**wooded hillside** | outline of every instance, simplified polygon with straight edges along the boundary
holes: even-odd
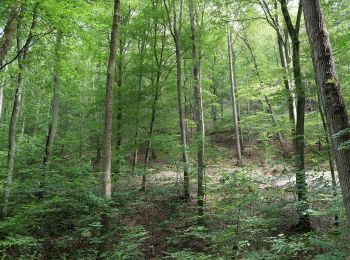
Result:
[[[350,104],[350,6],[347,0],[49,0],[0,0],[0,257],[6,259],[350,259],[350,125],[348,109]]]

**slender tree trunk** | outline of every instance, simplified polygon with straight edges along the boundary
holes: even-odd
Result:
[[[115,75],[116,59],[116,55],[118,38],[118,34],[120,15],[120,0],[114,0],[114,7],[113,22],[111,36],[110,47],[110,51],[107,72],[106,88],[105,105],[105,114],[103,144],[103,158],[102,167],[104,174],[104,194],[106,199],[110,199],[112,194],[111,171],[111,150],[112,128],[112,121],[113,99],[113,84]]]
[[[230,92],[232,101],[233,117],[235,136],[236,145],[236,149],[237,163],[240,164],[242,163],[241,145],[240,138],[239,130],[238,113],[236,97],[236,93],[235,88],[236,88],[233,71],[232,47],[231,30],[229,24],[227,25],[228,37],[228,53],[229,63],[230,79],[230,83],[231,87]]]
[[[297,101],[297,108],[295,148],[296,160],[297,161],[296,186],[298,196],[298,200],[300,205],[299,210],[299,222],[298,226],[300,230],[306,232],[311,230],[311,225],[309,217],[305,212],[309,207],[307,200],[307,187],[305,169],[305,138],[304,134],[305,126],[305,87],[303,84],[302,79],[300,55],[300,47],[299,34],[302,11],[302,0],[300,0],[296,25],[294,28],[288,9],[287,2],[286,0],[281,0],[281,8],[289,34],[292,40],[292,54],[293,70],[296,93]]]
[[[192,54],[193,68],[194,88],[195,110],[195,116],[197,124],[197,135],[198,139],[197,150],[197,158],[198,180],[197,200],[198,208],[198,213],[200,220],[204,213],[204,199],[205,195],[204,182],[204,173],[205,169],[204,154],[204,144],[205,136],[204,119],[203,108],[202,91],[200,75],[200,65],[198,52],[196,35],[195,14],[194,9],[193,0],[189,0],[189,7],[190,19],[192,38]]]
[[[93,162],[93,168],[94,172],[101,172],[101,149],[100,134],[98,131],[94,131],[94,139],[96,152],[96,156]],[[99,125],[100,117],[98,109],[98,102],[97,102],[95,97],[93,97],[95,119],[96,125]],[[95,90],[95,83],[93,83],[92,88],[93,92],[96,93]],[[99,68],[100,68],[100,63],[98,67]],[[100,74],[100,70],[99,69],[99,74]]]
[[[337,195],[337,185],[335,173],[335,169],[334,160],[332,152],[332,148],[331,139],[332,139],[327,123],[323,107],[322,106],[322,100],[320,90],[318,83],[316,78],[317,97],[318,103],[318,107],[323,126],[324,131],[327,145],[327,151],[329,166],[330,171],[331,175],[331,179],[333,195],[336,199]],[[338,220],[338,216],[337,214],[333,217],[335,217],[335,224],[337,227],[339,223]],[[317,74],[316,72],[315,75]]]
[[[238,91],[237,75],[236,70],[236,55],[232,44],[231,42],[232,59],[233,73],[233,77],[234,83],[235,89],[234,87],[235,93],[236,98],[237,100]],[[237,101],[237,113],[239,129],[240,143],[242,153],[244,150],[244,143],[243,130],[241,127],[241,121],[240,117],[241,113],[241,107],[239,102]]]
[[[147,166],[149,162],[150,157],[152,150],[152,139],[154,132],[154,126],[156,118],[157,106],[161,91],[160,81],[162,73],[162,69],[164,57],[165,41],[166,38],[165,33],[165,27],[163,30],[161,41],[161,47],[159,55],[157,50],[158,26],[158,22],[156,19],[154,27],[154,33],[153,52],[156,65],[156,74],[155,78],[156,79],[152,78],[152,86],[155,86],[155,90],[153,99],[151,117],[149,128],[149,133],[146,148],[144,164]],[[145,172],[142,177],[141,191],[146,191],[146,185],[147,177]]]
[[[276,116],[274,112],[273,107],[268,97],[266,96],[265,95],[265,100],[268,106],[271,116],[274,127],[278,127],[278,124]],[[285,148],[285,143],[282,135],[279,130],[278,132],[277,130],[277,135],[279,142],[284,154],[287,155],[287,152]]]
[[[276,11],[275,18],[274,18],[277,26],[276,30],[278,45],[279,54],[280,58],[280,63],[282,68],[284,72],[283,79],[284,77],[284,84],[288,95],[287,99],[288,103],[288,108],[290,121],[292,122],[292,135],[294,136],[296,117],[295,98],[293,92],[291,82],[289,76],[289,70],[287,62],[288,49],[288,34],[285,35],[285,41],[283,38],[282,31],[279,23],[279,19],[277,10],[278,8],[278,4],[276,0],[275,5],[275,13]]]
[[[181,138],[182,150],[182,156],[184,175],[184,197],[185,201],[190,201],[189,176],[188,162],[187,141],[186,132],[185,119],[184,106],[182,86],[182,67],[181,56],[180,37],[177,32],[175,37],[177,40],[175,41],[176,49],[177,76],[177,87],[178,99],[179,121]]]
[[[338,134],[338,137],[332,139],[333,154],[336,162],[344,203],[348,221],[350,225],[350,149],[339,149],[342,143],[346,142],[350,139],[349,134],[339,134],[341,132],[350,128],[348,113],[341,91],[341,87],[337,76],[332,49],[321,9],[321,5],[319,0],[309,0],[304,2],[304,15],[307,32],[313,53],[313,60],[317,74],[318,82],[321,89],[321,99],[331,135]]]
[[[159,78],[156,83],[156,88],[153,100],[152,107],[151,118],[150,122],[149,133],[148,137],[149,139],[147,142],[145,154],[144,164],[147,166],[149,162],[151,152],[152,140],[151,140],[153,136],[154,130],[154,126],[156,118],[157,105],[158,103],[160,91],[159,86]],[[144,191],[146,190],[146,185],[147,179],[146,174],[143,174],[142,179],[142,181],[141,190]]]
[[[0,119],[1,121],[3,111],[4,101],[4,87],[2,84],[0,87]]]
[[[187,203],[190,199],[190,183],[188,162],[187,141],[187,137],[185,121],[185,113],[183,93],[182,67],[181,52],[181,31],[182,27],[183,5],[183,1],[181,0],[179,10],[180,10],[179,19],[179,29],[176,23],[178,23],[177,19],[176,2],[175,0],[172,1],[173,15],[173,24],[171,21],[169,11],[167,7],[166,0],[164,0],[165,5],[168,16],[169,26],[174,40],[175,46],[176,59],[177,73],[177,90],[178,102],[179,124],[180,132],[182,148],[182,157],[184,176],[184,185],[183,187],[184,199]]]
[[[52,156],[52,152],[58,126],[60,101],[60,92],[59,94],[60,88],[60,54],[62,42],[62,36],[61,32],[57,32],[57,36],[55,52],[55,60],[56,58],[53,79],[53,96],[51,112],[51,121],[49,125],[48,135],[46,140],[45,155],[43,160],[43,164],[47,170]]]
[[[11,47],[12,40],[16,31],[18,21],[19,13],[20,15],[21,6],[19,1],[16,1],[16,2],[12,7],[10,11],[9,16],[2,35],[0,39],[0,67],[2,67],[5,60],[8,52]]]
[[[212,88],[212,95],[214,96],[212,100],[211,112],[214,128],[216,127],[217,117],[217,109],[216,105],[217,93],[217,87],[215,82],[213,82],[212,86],[211,90]]]
[[[138,87],[138,91],[136,113],[136,124],[135,122],[136,128],[134,137],[135,147],[133,158],[133,173],[135,173],[138,160],[138,155],[139,145],[138,141],[139,135],[139,120],[141,96],[142,85],[143,77],[144,57],[145,55],[145,40],[146,42],[145,36],[147,35],[144,35],[143,39],[140,41],[142,41],[139,45],[140,66],[139,66]]]
[[[22,102],[23,96],[24,82],[24,78],[23,74],[25,69],[24,60],[28,50],[26,48],[25,52],[21,53],[18,58],[18,65],[19,71],[16,91],[13,105],[12,112],[9,129],[8,146],[7,168],[8,170],[7,176],[7,180],[5,184],[5,188],[3,212],[3,216],[6,217],[8,212],[8,205],[10,197],[11,190],[11,186],[13,181],[13,175],[14,165],[16,150],[16,133],[18,118],[20,113]],[[19,24],[17,27],[17,50],[21,50],[22,46],[19,34]]]
[[[122,91],[124,83],[124,72],[125,68],[124,61],[125,41],[124,41],[120,39],[119,44],[119,52],[117,62],[116,61],[117,67],[117,93],[117,105],[116,128],[116,143],[117,159],[115,167],[116,174],[119,174],[122,162],[122,125],[123,115],[122,102],[123,98],[122,95]]]

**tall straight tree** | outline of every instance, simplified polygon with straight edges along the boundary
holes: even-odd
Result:
[[[350,225],[350,149],[339,149],[342,143],[349,142],[349,134],[340,134],[348,131],[350,127],[347,109],[341,91],[341,86],[336,71],[333,53],[323,16],[321,5],[319,0],[307,0],[304,4],[304,15],[307,32],[313,53],[313,61],[317,75],[318,83],[321,89],[321,100],[332,137],[337,134],[338,138],[332,138],[332,142],[333,152],[336,163],[346,212],[348,221]]]
[[[154,89],[153,99],[152,102],[151,117],[149,125],[148,136],[146,147],[144,162],[145,166],[147,166],[149,162],[151,153],[152,145],[152,140],[154,133],[157,114],[157,109],[160,96],[161,92],[161,87],[160,82],[162,74],[162,68],[164,64],[164,54],[166,39],[165,29],[165,25],[162,24],[161,46],[159,52],[157,47],[158,39],[158,22],[156,18],[154,25],[154,35],[153,48],[154,60],[156,67],[156,71],[154,76],[152,73],[151,80],[151,84]],[[146,178],[147,180],[146,174],[143,174],[142,179],[142,185],[141,190],[144,191],[146,190]],[[154,2],[154,8],[158,2]]]
[[[110,199],[112,194],[111,171],[111,152],[112,130],[112,121],[113,99],[113,84],[115,75],[116,61],[117,44],[118,40],[118,34],[120,15],[120,0],[114,0],[114,8],[112,29],[111,33],[109,58],[107,70],[106,90],[105,101],[105,112],[103,144],[103,154],[102,169],[104,173],[104,196],[108,199]]]
[[[230,90],[232,105],[233,112],[234,128],[235,133],[236,149],[237,163],[240,164],[242,163],[241,145],[240,138],[239,127],[238,112],[236,96],[235,83],[234,76],[232,48],[232,42],[231,29],[229,24],[227,25],[228,37],[228,51],[230,79],[230,86],[231,86]]]
[[[177,12],[176,1],[172,0],[173,22],[171,20],[170,15],[170,11],[167,4],[167,0],[164,0],[164,4],[166,8],[170,31],[174,41],[175,47],[176,58],[177,72],[177,91],[178,99],[179,121],[180,133],[181,137],[182,149],[182,155],[184,175],[184,197],[185,201],[189,201],[190,198],[189,179],[188,156],[187,147],[186,126],[185,123],[185,113],[183,93],[182,73],[181,42],[182,19],[183,15],[183,0],[180,1],[179,12],[179,21],[177,17]]]
[[[145,54],[146,40],[147,32],[143,32],[145,33],[140,37],[138,44],[139,67],[138,84],[138,92],[137,97],[136,112],[135,133],[134,138],[135,148],[133,158],[133,171],[135,174],[136,167],[138,162],[139,142],[139,138],[140,116],[140,111],[141,93],[144,74],[144,64]]]
[[[297,110],[295,138],[295,152],[297,164],[296,175],[296,187],[298,196],[298,200],[300,205],[299,210],[299,228],[303,231],[311,231],[311,225],[309,217],[305,212],[308,208],[307,195],[307,187],[305,169],[305,138],[304,134],[305,130],[305,87],[302,81],[301,63],[300,54],[300,41],[299,36],[303,6],[303,0],[300,0],[298,10],[295,27],[293,24],[288,8],[287,0],[280,0],[282,13],[292,42],[292,56],[294,80],[297,100]]]
[[[57,35],[55,50],[55,62],[53,76],[53,93],[51,113],[51,121],[48,128],[48,133],[46,141],[45,154],[43,161],[43,165],[44,165],[46,169],[50,161],[52,155],[52,151],[57,130],[58,126],[59,115],[60,97],[60,67],[60,54],[62,42],[62,32],[58,30]]]
[[[193,0],[189,0],[190,26],[191,24],[192,50],[193,74],[194,84],[195,114],[195,118],[197,126],[197,135],[198,139],[197,148],[197,159],[198,181],[197,199],[198,209],[198,214],[201,218],[204,213],[204,198],[205,194],[204,185],[204,173],[205,169],[204,156],[204,144],[205,136],[204,119],[203,108],[202,91],[200,75],[200,63],[197,44],[196,24],[195,13],[194,7]]]
[[[30,50],[30,44],[32,40],[32,30],[36,27],[37,15],[37,5],[33,10],[33,17],[28,38],[29,40],[28,44],[22,44],[20,32],[21,26],[21,22],[23,18],[19,17],[19,20],[17,26],[17,53],[19,54],[17,59],[19,71],[18,76],[17,86],[12,110],[11,118],[9,127],[8,148],[7,166],[8,170],[7,176],[7,180],[5,184],[5,188],[3,212],[3,216],[7,216],[9,198],[10,200],[11,187],[13,180],[13,173],[15,160],[16,148],[16,136],[17,124],[23,102],[23,96],[25,80],[24,76],[25,68],[26,70],[25,62],[27,55]]]

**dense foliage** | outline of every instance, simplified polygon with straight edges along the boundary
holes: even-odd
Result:
[[[0,11],[0,65],[0,190],[3,213],[0,225],[0,254],[3,259],[142,259],[168,258],[173,259],[345,259],[350,255],[349,228],[336,171],[330,141],[337,136],[331,136],[324,115],[319,85],[312,58],[313,53],[302,17],[299,36],[301,77],[305,101],[305,167],[300,170],[299,143],[290,107],[301,99],[293,67],[292,42],[281,7],[285,1],[155,0],[121,0],[118,28],[112,116],[112,199],[106,199],[104,195],[105,100],[107,63],[110,53],[113,1],[61,0],[1,0]],[[338,74],[346,106],[350,107],[350,7],[347,0],[322,0],[321,4],[332,44]],[[198,81],[201,88],[204,124],[205,128],[203,177],[204,194],[197,197],[198,165],[202,136],[198,128]],[[178,95],[179,73],[181,74],[184,120],[187,146],[181,142]],[[299,1],[287,1],[292,22],[297,23]],[[183,192],[183,173],[187,166],[190,178],[190,201]],[[282,35],[287,66],[282,67],[276,22]],[[178,29],[180,52],[176,55],[174,28]],[[198,212],[197,200],[204,200],[204,215]],[[242,148],[242,160],[238,159],[238,143]],[[199,68],[199,82],[194,75],[196,64]],[[349,150],[349,142],[345,142],[339,149]],[[188,153],[189,163],[183,160],[184,149]],[[299,224],[304,221],[309,222],[311,228]],[[233,107],[237,108],[236,119],[232,115]],[[194,9],[191,23],[191,2]],[[177,65],[179,59],[182,64],[181,71]],[[199,57],[194,57],[194,45]],[[348,135],[348,129],[338,135]],[[232,38],[228,44],[228,31]],[[238,100],[233,105],[232,96]],[[291,89],[284,87],[289,82]]]

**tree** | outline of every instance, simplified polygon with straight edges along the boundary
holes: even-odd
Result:
[[[10,197],[11,190],[11,186],[13,181],[13,175],[15,159],[16,149],[16,134],[18,118],[19,117],[23,101],[23,96],[25,80],[24,75],[26,69],[25,62],[27,55],[30,50],[30,43],[23,45],[21,40],[20,29],[22,25],[20,19],[17,25],[17,51],[19,54],[17,61],[18,61],[18,69],[19,69],[17,85],[12,111],[10,123],[9,128],[8,147],[7,168],[8,170],[7,175],[7,179],[5,185],[4,203],[3,210],[3,216],[6,217],[8,212],[8,204]],[[31,25],[29,39],[32,39],[31,31],[36,27],[37,17],[37,8],[35,7],[33,11],[33,17]]]
[[[60,99],[60,65],[59,60],[60,62],[60,56],[62,41],[62,32],[58,31],[57,35],[55,51],[55,62],[53,76],[53,95],[52,102],[51,117],[51,121],[48,128],[48,133],[46,141],[45,154],[43,161],[43,164],[46,170],[48,167],[48,165],[52,156],[52,151],[57,130],[58,126],[59,115]]]
[[[205,194],[204,187],[204,172],[205,168],[204,155],[204,144],[205,136],[204,119],[203,108],[202,91],[200,75],[200,63],[197,45],[197,39],[195,17],[195,12],[194,7],[193,0],[189,0],[190,25],[191,27],[192,49],[193,74],[194,86],[194,92],[195,114],[195,119],[197,126],[197,136],[198,140],[197,147],[197,160],[198,182],[197,198],[198,210],[198,214],[201,219],[204,213],[204,198]]]
[[[110,43],[110,50],[107,71],[106,91],[105,100],[105,112],[103,144],[103,158],[102,167],[104,174],[104,194],[107,199],[110,199],[112,194],[111,173],[111,158],[112,154],[111,150],[112,130],[112,121],[113,99],[113,84],[115,75],[116,61],[117,41],[120,17],[120,0],[115,0],[114,3],[113,21],[112,28]]]
[[[16,2],[12,7],[10,11],[6,26],[5,25],[4,31],[0,39],[0,67],[2,67],[8,52],[11,46],[12,40],[14,35],[16,31],[18,21],[18,17],[20,13],[21,7],[20,3],[21,2],[17,1]]]
[[[313,53],[313,59],[319,85],[321,89],[321,98],[324,110],[331,134],[333,136],[332,141],[333,152],[337,167],[346,212],[348,221],[350,225],[350,166],[349,162],[350,158],[350,149],[342,149],[341,145],[349,141],[348,129],[350,128],[347,108],[341,92],[341,86],[337,74],[331,45],[324,20],[320,2],[319,0],[309,0],[304,3],[303,8],[307,32]]]
[[[281,8],[288,31],[292,41],[292,56],[294,80],[295,84],[297,101],[297,112],[295,138],[295,151],[297,163],[296,186],[298,196],[298,200],[300,204],[299,213],[299,223],[298,225],[302,231],[309,231],[311,228],[309,217],[305,212],[309,207],[307,201],[307,187],[305,171],[305,138],[304,134],[305,130],[305,86],[303,85],[302,78],[300,55],[300,43],[299,36],[303,6],[303,1],[301,0],[299,3],[297,17],[295,26],[294,26],[288,9],[287,0],[280,0],[281,4]]]
[[[237,163],[240,164],[242,163],[241,145],[240,136],[238,115],[238,111],[236,97],[236,85],[235,85],[233,64],[232,45],[231,29],[228,23],[227,27],[228,35],[228,55],[229,61],[230,83],[231,87],[230,91],[232,103],[233,116],[234,128],[236,145],[236,149]]]
[[[184,176],[184,197],[185,201],[189,201],[190,197],[190,190],[188,162],[187,142],[187,138],[185,120],[185,113],[183,93],[182,67],[181,46],[181,32],[182,28],[183,6],[183,0],[180,1],[179,12],[179,20],[177,17],[176,1],[172,0],[173,20],[172,22],[170,16],[170,11],[167,4],[167,0],[164,0],[164,4],[166,9],[170,31],[174,41],[175,47],[176,58],[177,72],[177,91],[178,99],[179,121],[180,133],[182,148],[182,157]],[[178,24],[179,22],[179,28]]]

